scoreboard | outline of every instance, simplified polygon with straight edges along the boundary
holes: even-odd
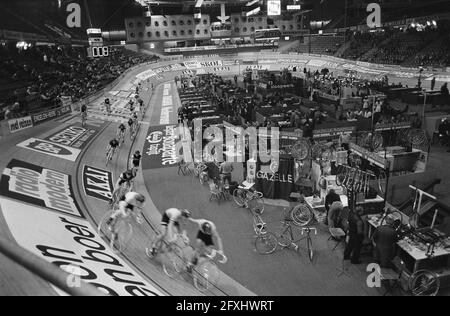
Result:
[[[109,48],[108,46],[104,46],[102,35],[102,31],[101,29],[89,28],[91,29],[87,29],[87,30],[89,45],[87,49],[87,56],[90,58],[98,58],[105,57],[109,56]]]
[[[109,47],[107,46],[89,46],[88,49],[88,57],[92,58],[105,57],[109,56]]]

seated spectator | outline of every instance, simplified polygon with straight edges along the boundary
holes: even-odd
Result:
[[[328,215],[328,224],[329,228],[341,228],[344,232],[347,231],[348,226],[345,218],[344,209],[342,202],[337,201],[331,204]]]

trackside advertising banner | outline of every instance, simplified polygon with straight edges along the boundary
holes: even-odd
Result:
[[[60,108],[50,110],[46,111],[36,114],[31,115],[34,125],[37,125],[58,117],[71,112],[71,108],[69,104]]]
[[[83,181],[84,191],[86,195],[98,199],[109,202],[112,197],[113,187],[113,178],[112,173],[106,170],[99,169],[94,167],[85,165],[83,169]]]
[[[54,170],[48,169],[29,163],[14,159],[8,164],[1,177],[0,184],[0,195],[8,197],[41,207],[45,207],[67,215],[79,217],[83,217],[77,206],[70,183],[70,176]]]
[[[11,233],[19,245],[60,268],[74,275],[80,276],[83,281],[89,283],[107,294],[114,296],[159,296],[163,294],[137,274],[133,270],[126,262],[112,252],[107,245],[98,235],[87,220],[63,215],[41,208],[7,199],[0,198],[0,203],[3,215]],[[73,279],[68,281],[68,286],[77,286]],[[57,288],[53,288],[60,295],[66,295],[66,293]]]
[[[33,122],[31,116],[26,116],[28,117],[24,117],[10,120],[8,122],[10,133],[14,133],[33,127]]]
[[[81,124],[75,124],[65,128],[54,134],[46,138],[46,140],[56,144],[67,146],[78,149],[82,149],[86,146],[90,139],[94,137],[96,133],[101,129],[97,126],[92,126],[82,127]]]
[[[176,134],[176,125],[166,125],[164,126],[160,126],[150,127],[145,143],[144,148],[143,161],[142,163],[143,169],[156,169],[176,166],[178,160],[176,145],[178,138]]]
[[[66,146],[60,145],[54,143],[39,139],[31,138],[18,144],[16,146],[27,149],[59,158],[65,159],[70,161],[75,162],[78,156],[81,152],[81,150]]]

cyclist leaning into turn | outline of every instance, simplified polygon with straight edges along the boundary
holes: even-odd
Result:
[[[114,190],[112,194],[112,199],[113,201],[117,199],[116,195],[118,194],[121,188],[125,183],[130,191],[134,190],[133,189],[133,185],[132,183],[136,176],[136,171],[135,169],[131,169],[121,173],[115,185]],[[117,197],[120,199],[123,197]]]
[[[125,124],[121,123],[118,127],[117,134],[119,140],[122,140],[122,145],[125,141],[125,134],[126,128]]]
[[[151,257],[155,256],[155,254],[160,252],[162,244],[161,241],[165,240],[169,243],[174,243],[177,239],[177,235],[182,231],[181,235],[182,234],[187,240],[186,231],[181,228],[185,225],[185,220],[191,218],[191,213],[188,209],[183,209],[171,208],[166,210],[162,216],[161,225],[161,232],[157,236],[152,245],[151,249],[146,248],[147,255]]]
[[[106,155],[108,157],[111,150],[113,150],[113,152],[112,156],[113,156],[116,150],[120,144],[116,137],[109,142],[109,144],[107,148]]]
[[[196,243],[195,247],[196,253],[192,260],[191,265],[197,265],[200,257],[206,257],[211,254],[213,248],[217,243],[218,253],[225,258],[222,240],[217,230],[216,225],[212,222],[208,220],[204,219],[196,219],[188,218],[189,221],[198,225],[198,230]]]
[[[142,208],[144,207],[145,202],[145,198],[142,194],[135,192],[129,192],[123,197],[119,203],[119,208],[113,212],[111,216],[106,223],[109,226],[112,233],[111,244],[117,237],[117,233],[115,230],[115,226],[119,218],[126,218],[134,212],[138,219],[140,217]]]

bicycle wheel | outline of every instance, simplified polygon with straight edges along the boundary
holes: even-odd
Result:
[[[108,239],[112,238],[111,237],[111,231],[110,226],[106,224],[106,223],[112,215],[114,211],[110,210],[112,211],[109,211],[103,216],[98,225],[97,230],[100,237],[105,237]]]
[[[163,269],[166,275],[172,278],[174,277],[182,271],[184,264],[183,256],[183,252],[181,248],[177,245],[172,245],[169,247],[165,247],[163,259]]]
[[[276,237],[279,245],[285,248],[286,247],[290,246],[292,243],[292,241],[287,234],[287,230],[284,230],[284,232],[278,236]]]
[[[111,154],[112,150],[110,150],[107,155],[106,160],[106,165],[107,167],[109,163],[112,158]]]
[[[413,296],[436,296],[439,291],[440,287],[440,281],[437,275],[431,271],[423,270],[419,270],[414,273],[411,277],[410,288]]]
[[[269,254],[273,253],[276,249],[278,245],[278,241],[276,236],[269,232],[265,232],[267,233],[258,236],[255,240],[255,247],[256,251],[260,254]]]
[[[295,225],[298,226],[303,227],[308,225],[312,222],[314,218],[314,214],[311,208],[305,203],[300,203],[292,209],[291,213],[291,217]]]
[[[262,198],[254,198],[248,202],[249,207],[251,211],[257,214],[262,215],[264,211],[264,202]]]
[[[130,240],[131,240],[132,234],[133,232],[131,223],[128,222],[128,220],[119,219],[116,224],[115,227],[116,232],[117,236],[114,246],[119,252],[121,252],[127,247]]]
[[[241,207],[245,206],[246,202],[246,194],[245,190],[239,189],[240,188],[236,189],[235,189],[233,193],[233,198],[236,204]]]
[[[314,252],[311,238],[308,237],[307,240],[308,258],[309,257],[311,263],[313,262],[314,258]]]
[[[216,264],[210,260],[206,260],[200,264],[196,270],[193,275],[194,285],[199,291],[203,292],[209,289],[213,285],[217,283],[219,276],[219,271]]]

